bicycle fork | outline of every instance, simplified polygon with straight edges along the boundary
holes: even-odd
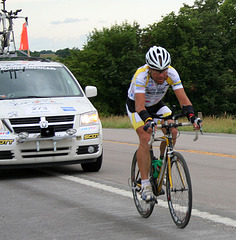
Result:
[[[172,154],[174,150],[173,149],[172,142],[171,140],[167,138],[166,141],[167,146],[166,149],[165,156],[164,154],[166,161],[165,159],[165,163],[167,166],[167,173],[171,189],[173,189],[173,186],[171,172],[171,162]],[[162,178],[162,182],[164,177],[164,173],[163,171]],[[162,166],[165,168],[166,168],[166,166]]]
[[[167,164],[167,172],[170,186],[171,192],[173,189],[173,184],[171,170],[172,172],[171,168],[174,161],[175,162],[179,176],[180,179],[182,183],[184,190],[186,185],[183,177],[183,176],[181,172],[179,164],[177,160],[173,160],[173,153],[174,151],[173,146],[169,146],[171,147],[167,147],[167,151],[166,155],[167,161],[166,160]]]

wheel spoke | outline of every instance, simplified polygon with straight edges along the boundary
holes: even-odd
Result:
[[[167,186],[166,184],[167,192],[167,198],[170,211],[172,217],[175,223],[178,227],[183,228],[187,225],[190,219],[192,207],[192,193],[191,182],[189,173],[186,162],[185,161],[181,154],[175,152],[174,155],[174,159],[171,164],[171,174],[173,187],[171,190],[169,180],[167,177]]]

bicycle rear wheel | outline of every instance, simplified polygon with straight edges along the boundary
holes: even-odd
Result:
[[[173,152],[173,155],[171,159],[171,175],[173,187],[171,190],[170,181],[167,173],[166,182],[167,200],[171,216],[176,225],[180,228],[186,227],[189,222],[191,216],[192,206],[192,192],[191,181],[189,171],[186,162],[184,158],[181,154],[177,152]]]
[[[137,151],[136,151],[133,158],[131,168],[131,184],[134,202],[136,207],[138,211],[142,217],[147,218],[151,215],[154,208],[155,203],[154,201],[148,202],[142,200],[141,195],[141,177],[137,162]]]

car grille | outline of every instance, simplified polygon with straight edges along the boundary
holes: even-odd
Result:
[[[32,118],[15,118],[9,119],[10,122],[13,129],[15,133],[25,132],[32,133],[39,133],[41,132],[40,123],[41,118],[39,117],[34,117]],[[45,117],[46,121],[48,121],[48,127],[54,129],[54,132],[63,132],[71,128],[73,128],[74,120],[74,115],[67,115],[65,116],[53,116]]]
[[[69,155],[70,149],[69,147],[58,147],[56,152],[55,150],[55,153],[53,148],[43,148],[39,150],[41,151],[37,151],[37,149],[33,149],[21,150],[21,152],[22,158],[26,159],[27,158],[38,158],[49,157],[64,156]]]

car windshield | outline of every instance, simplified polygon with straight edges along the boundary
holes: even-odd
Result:
[[[46,97],[83,96],[83,94],[80,89],[76,81],[67,70],[63,67],[37,67],[35,68],[4,68],[0,68],[0,99],[13,99],[17,98]]]

